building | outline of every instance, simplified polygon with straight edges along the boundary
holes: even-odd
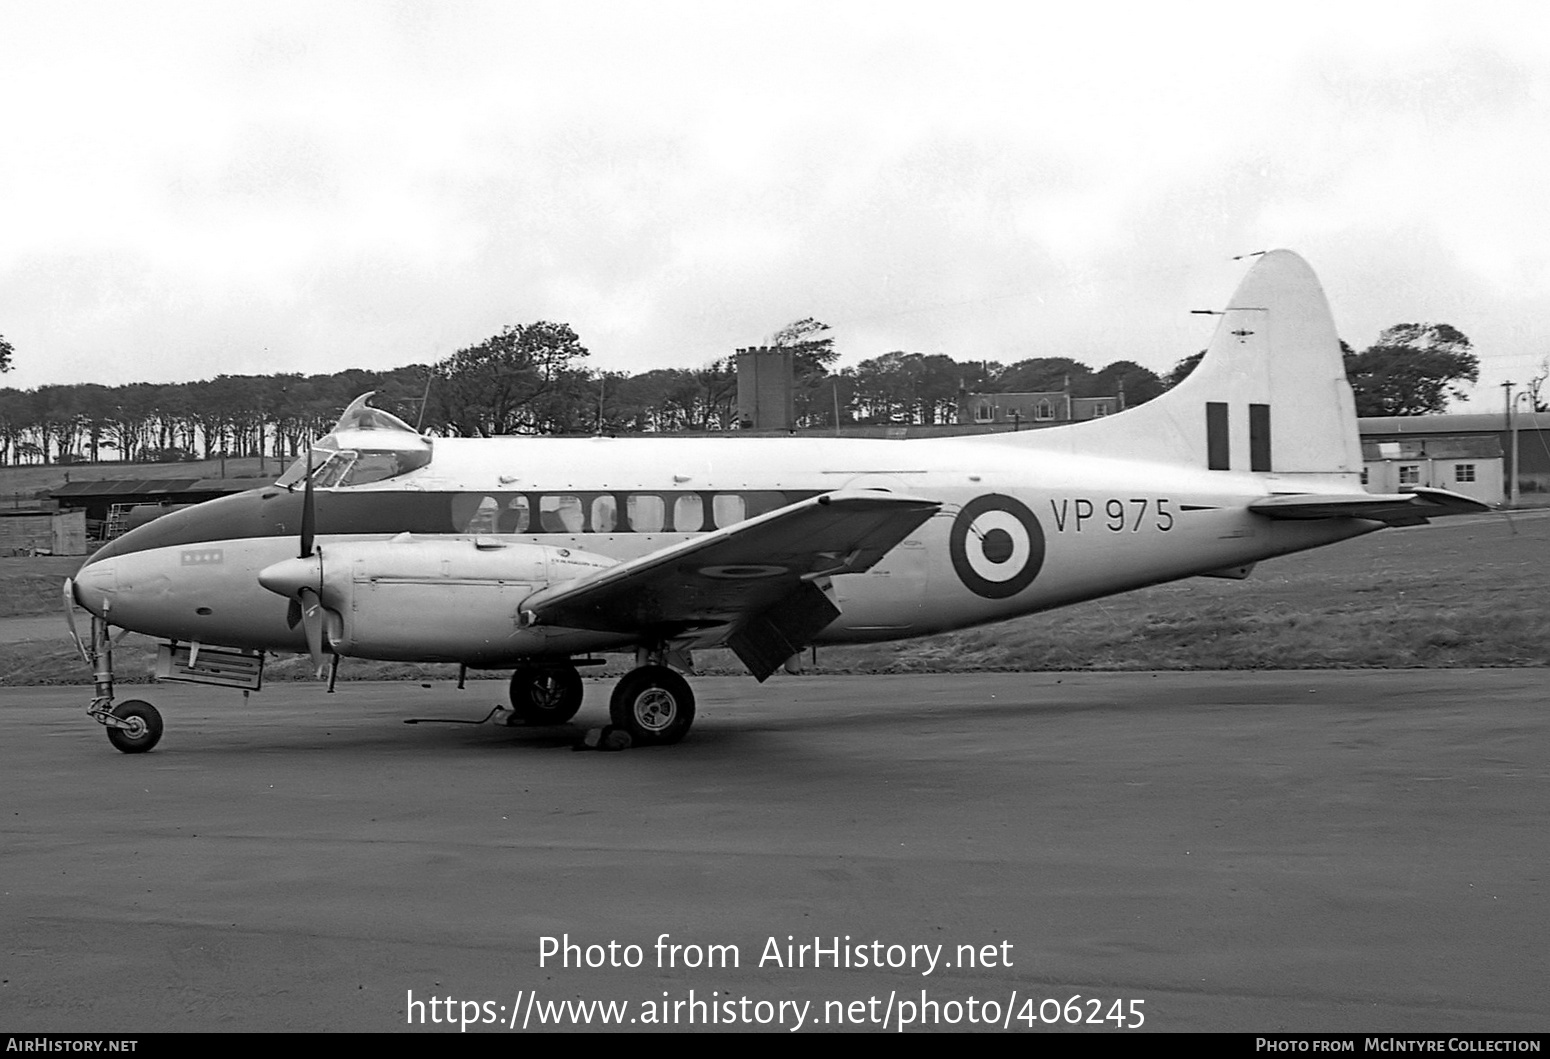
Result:
[[[792,349],[777,347],[752,347],[737,350],[735,362],[738,392],[738,419],[740,428],[747,430],[790,430],[795,422],[794,395],[794,358]]]
[[[86,535],[97,540],[110,538],[157,515],[186,506],[248,490],[268,483],[269,479],[124,479],[68,482],[51,490],[50,495],[61,510],[74,511],[82,514]],[[141,508],[132,521],[130,511]]]
[[[1123,388],[1114,396],[1084,397],[1072,396],[1068,378],[1066,386],[1058,391],[1011,393],[992,393],[966,392],[960,395],[958,419],[960,425],[990,426],[1037,427],[1093,419],[1125,410],[1125,399]]]
[[[1400,464],[1413,464],[1429,458],[1444,462],[1470,462],[1467,456],[1444,456],[1436,446],[1488,439],[1495,442],[1501,484],[1499,504],[1510,499],[1512,479],[1516,475],[1521,506],[1550,506],[1550,413],[1521,412],[1514,417],[1516,431],[1509,429],[1505,412],[1362,418],[1358,421],[1366,461],[1368,444],[1396,443],[1413,447],[1399,451],[1413,454],[1407,459],[1376,457],[1367,467],[1376,490],[1377,463],[1394,463],[1396,478]],[[1434,486],[1466,492],[1447,482],[1435,481]],[[1514,432],[1516,436],[1518,459],[1514,466]],[[1476,462],[1492,460],[1492,456],[1474,456]],[[1486,467],[1477,466],[1476,475],[1489,473]],[[1489,451],[1483,447],[1475,453]]]
[[[1501,506],[1506,500],[1502,451],[1497,438],[1484,436],[1427,435],[1395,441],[1363,441],[1363,483],[1371,493],[1394,494],[1416,486],[1445,489],[1465,495],[1491,506]]]
[[[52,506],[33,506],[29,507],[0,508],[0,556],[61,555],[84,555],[87,551],[85,514],[79,511],[63,512]]]

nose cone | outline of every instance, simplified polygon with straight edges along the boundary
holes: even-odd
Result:
[[[286,559],[265,568],[258,573],[258,580],[264,588],[279,595],[294,599],[302,588],[319,589],[321,581],[321,559],[315,555],[310,557]]]
[[[81,606],[98,617],[105,617],[119,589],[118,576],[118,564],[113,558],[88,563],[79,570],[73,580],[74,599]]]

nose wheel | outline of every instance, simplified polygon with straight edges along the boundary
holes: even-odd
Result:
[[[127,700],[115,705],[108,715],[111,720],[105,720],[108,738],[114,747],[125,753],[143,753],[149,751],[158,743],[163,731],[163,723],[159,713],[153,705],[140,700]]]

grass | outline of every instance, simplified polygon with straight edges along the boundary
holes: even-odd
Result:
[[[1542,516],[1485,516],[1413,529],[1388,531],[1327,548],[1262,563],[1248,582],[1191,579],[993,626],[902,643],[821,651],[824,668],[856,672],[1081,669],[1104,670],[1545,666],[1550,662],[1550,519]]]
[[[0,617],[29,616],[60,613],[61,605],[61,586],[63,579],[72,575],[82,562],[81,557],[0,557]]]
[[[1196,578],[986,627],[896,643],[819,650],[817,671],[833,673],[959,672],[981,670],[1149,670],[1550,666],[1550,515],[1519,515],[1446,519],[1431,526],[1383,532],[1334,546],[1263,563],[1246,582]],[[57,614],[59,583],[77,564],[70,559],[0,559],[0,615]],[[62,630],[58,641],[0,645],[0,684],[84,683],[89,677]],[[456,667],[344,661],[341,679],[443,680],[455,677]],[[147,678],[155,648],[134,637],[115,652],[118,671],[126,682]],[[266,680],[309,679],[306,659],[278,659],[266,667]],[[701,672],[742,672],[741,666],[724,650],[697,655]],[[619,657],[591,675],[623,672],[629,661]]]

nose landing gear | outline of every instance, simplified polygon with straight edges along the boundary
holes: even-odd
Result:
[[[107,737],[114,747],[125,753],[143,753],[153,748],[161,737],[163,726],[159,712],[150,704],[140,700],[128,700],[115,706],[108,715],[119,723],[107,727]]]
[[[94,615],[91,625],[90,647],[83,647],[83,652],[94,671],[94,697],[87,711],[88,715],[106,727],[109,742],[123,753],[146,753],[156,746],[163,732],[163,722],[155,706],[140,700],[129,700],[115,705],[113,689],[112,642],[107,621]]]

